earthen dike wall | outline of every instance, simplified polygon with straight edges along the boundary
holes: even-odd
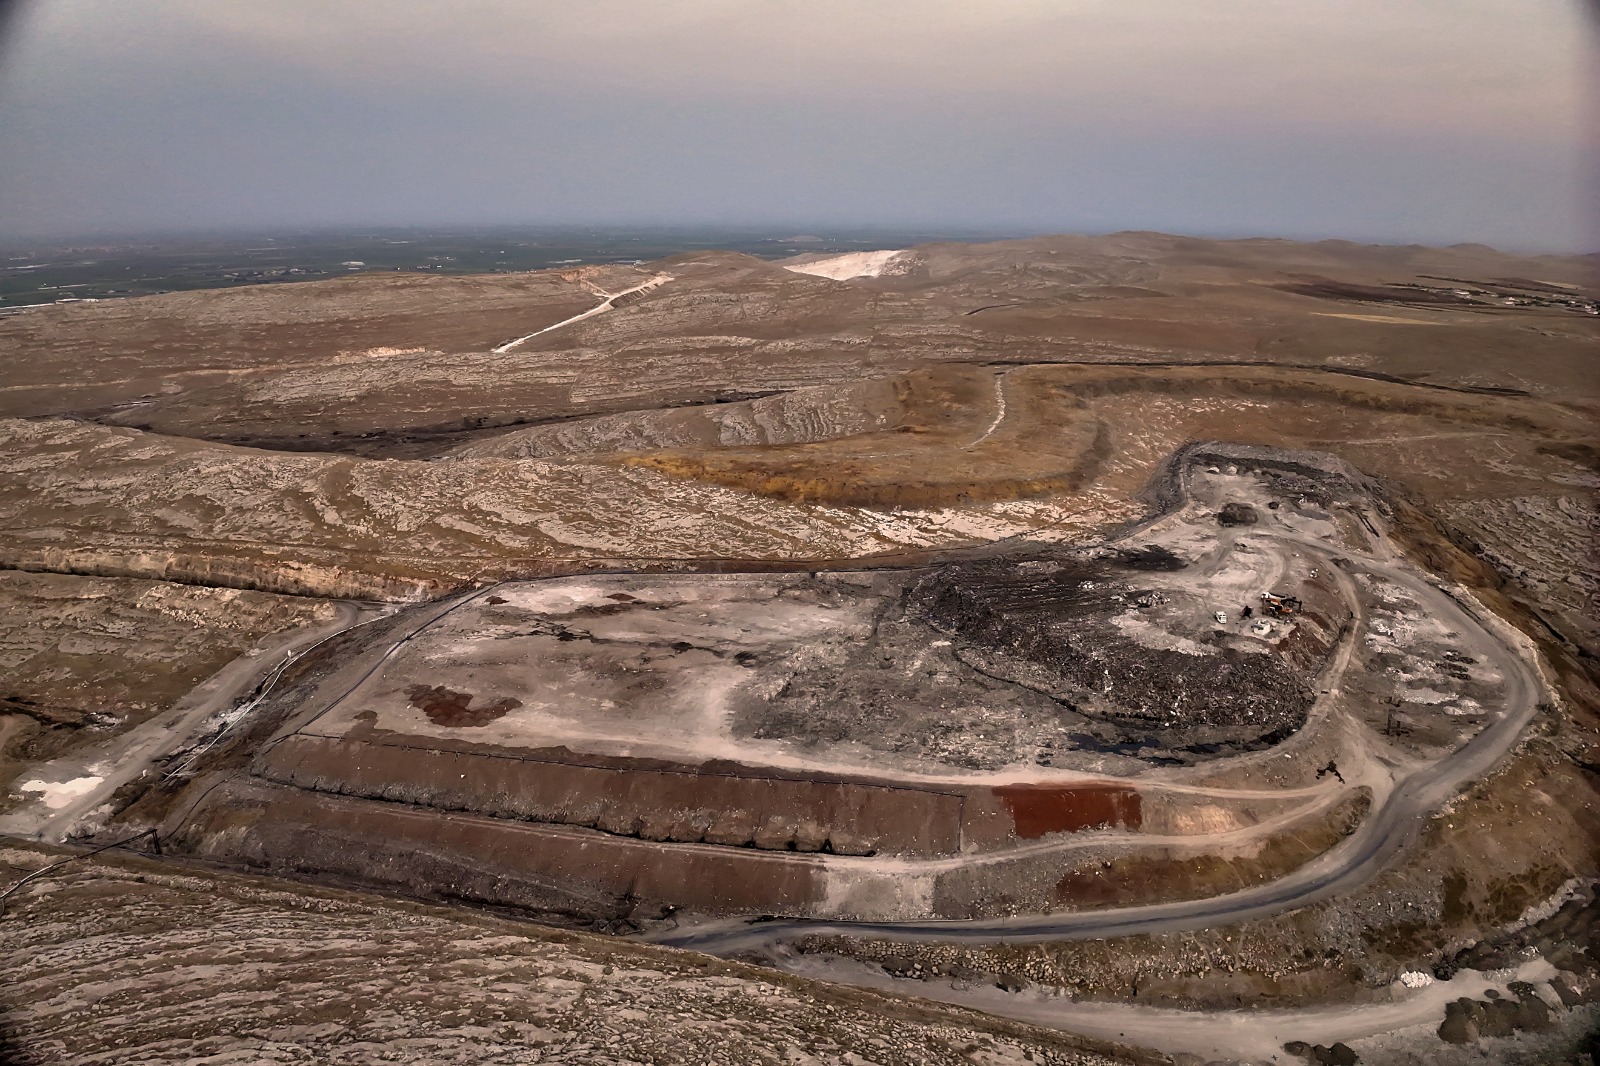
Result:
[[[257,778],[296,788],[505,820],[569,826],[619,838],[781,852],[931,857],[1002,848],[1055,833],[1102,827],[1140,828],[1141,800],[1137,789],[1117,782],[1001,786],[920,784],[791,771],[716,760],[698,765],[573,753],[565,748],[516,749],[361,729],[343,737],[295,734],[282,738],[254,762]]]

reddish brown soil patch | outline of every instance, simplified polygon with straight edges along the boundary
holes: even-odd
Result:
[[[1088,828],[1112,826],[1136,830],[1142,823],[1140,795],[1136,789],[1127,786],[1107,783],[1101,784],[1062,786],[1041,784],[1008,785],[995,788],[994,793],[1005,802],[1012,816],[1017,838],[1034,839],[1053,832],[1072,832]]]
[[[404,794],[408,806],[583,827],[613,836],[757,851],[866,855],[890,853],[921,855],[954,854],[961,848],[965,797],[961,794],[795,773],[713,759],[698,766],[670,761],[581,754],[562,747],[507,749],[451,733],[451,739],[372,731],[358,737],[354,729],[341,738],[295,736],[274,747],[259,769],[264,779],[304,789],[379,800]]]
[[[471,707],[474,694],[454,691],[446,687],[414,684],[407,687],[406,693],[411,703],[423,711],[434,724],[447,727],[481,727],[522,705],[519,700],[507,696]]]

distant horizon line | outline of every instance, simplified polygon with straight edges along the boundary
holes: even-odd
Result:
[[[1232,234],[1181,232],[1148,228],[1084,229],[1014,226],[793,222],[638,222],[626,223],[570,222],[294,224],[271,226],[209,227],[93,231],[50,234],[0,233],[0,250],[20,250],[26,245],[62,248],[77,246],[157,244],[254,239],[271,241],[317,237],[378,238],[399,234],[443,236],[454,234],[580,234],[613,236],[630,233],[666,236],[714,233],[782,243],[805,239],[851,241],[876,235],[971,241],[1020,240],[1059,237],[1155,236],[1224,243],[1271,241],[1300,244],[1334,243],[1397,248],[1475,248],[1506,255],[1575,258],[1600,256],[1600,241],[1590,250],[1562,250],[1532,246],[1514,248],[1467,240],[1438,243],[1400,239],[1373,239],[1327,235],[1316,236],[1253,232]]]

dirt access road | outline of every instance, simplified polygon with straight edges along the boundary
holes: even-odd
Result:
[[[590,309],[551,325],[514,339],[490,350],[495,354],[505,354],[533,338],[553,331],[609,310],[615,306],[615,301],[626,296],[651,290],[674,279],[669,275],[657,275],[633,287],[614,293],[596,289],[596,294],[603,297],[602,303]]]
[[[0,834],[54,843],[63,842],[78,824],[123,785],[134,779],[163,757],[196,740],[210,719],[228,710],[265,681],[274,680],[292,662],[332,637],[384,615],[384,610],[352,602],[335,603],[335,617],[327,622],[283,633],[232,662],[200,684],[172,709],[101,745],[60,760],[36,766],[25,777],[22,790],[43,792],[43,799],[0,817]],[[44,787],[28,790],[28,783]]]

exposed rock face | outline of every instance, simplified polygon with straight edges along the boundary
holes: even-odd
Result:
[[[158,711],[266,634],[332,617],[332,606],[310,599],[153,581],[0,571],[0,698],[60,708],[78,718],[93,713],[118,717]]]
[[[699,446],[737,447],[803,444],[895,429],[904,423],[909,411],[892,377],[836,386],[803,388],[751,400],[613,414],[513,431],[453,450],[452,457],[541,458]]]
[[[563,572],[633,560],[830,559],[971,540],[943,514],[892,516],[875,509],[812,506],[684,478],[678,472],[590,461],[484,458],[451,462],[378,462],[324,454],[260,452],[69,421],[0,420],[0,467],[17,473],[0,481],[0,566],[112,576],[134,576],[310,595],[408,600],[427,598],[486,579]],[[983,514],[985,537],[1023,531],[1041,523],[1132,516],[1136,506],[1095,497],[1066,506],[1025,504],[1015,515]],[[925,488],[939,499],[971,483],[973,471]],[[1016,498],[1015,484],[1000,495]]]
[[[1461,969],[1493,970],[1513,965],[1519,954],[1526,951],[1537,951],[1565,973],[1559,986],[1553,985],[1565,1001],[1569,994],[1575,1002],[1591,1002],[1600,996],[1600,896],[1587,893],[1567,901],[1552,915],[1506,936],[1490,939],[1446,957],[1435,966],[1436,973],[1453,973]]]
[[[15,773],[17,758],[52,758],[80,744],[100,741],[171,706],[196,685],[268,635],[333,618],[333,605],[313,599],[155,581],[0,570],[0,786]]]
[[[1600,569],[1594,565],[1594,547],[1600,540],[1600,465],[1592,456],[1579,453],[1584,462],[1577,463],[1549,487],[1585,485],[1587,492],[1556,492],[1499,499],[1460,499],[1451,501],[1443,510],[1463,541],[1527,594],[1550,606],[1562,629],[1593,651],[1600,648]]]

